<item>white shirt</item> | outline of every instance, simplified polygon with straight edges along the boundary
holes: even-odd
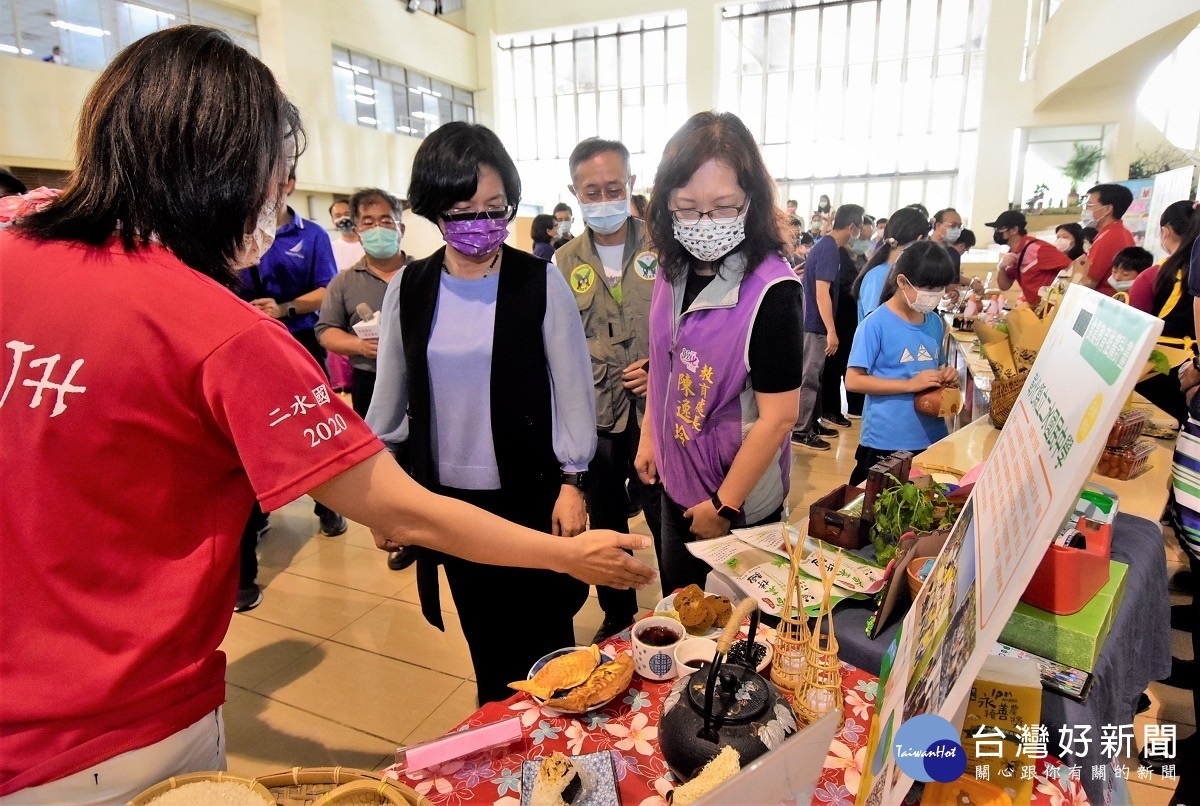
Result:
[[[623,256],[625,246],[623,243],[615,246],[603,246],[599,244],[595,244],[596,251],[602,262],[608,284],[612,286],[620,282],[622,270]]]
[[[362,259],[365,255],[365,251],[360,241],[347,241],[341,237],[340,232],[335,232],[330,234],[332,250],[334,255],[336,267],[339,272],[344,271]]]

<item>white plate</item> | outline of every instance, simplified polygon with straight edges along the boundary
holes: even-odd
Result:
[[[660,614],[668,610],[673,609],[673,603],[677,594],[673,593],[661,600],[655,607],[655,613]],[[700,633],[694,633],[685,629],[687,633],[687,637],[700,637],[711,638],[721,635],[723,628],[714,626],[708,630]]]
[[[527,679],[532,679],[536,673],[542,669],[548,662],[558,657],[577,651],[590,649],[587,647],[577,647],[566,647],[550,652],[535,662],[528,673]],[[600,656],[600,662],[597,666],[614,660],[611,655],[601,651]],[[612,701],[615,697],[591,707],[589,711],[597,710]],[[540,705],[544,706],[546,701],[534,695],[529,695]],[[617,695],[625,693],[624,689]]]

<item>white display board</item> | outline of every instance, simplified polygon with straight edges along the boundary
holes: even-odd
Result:
[[[1161,246],[1159,219],[1166,207],[1174,202],[1189,199],[1195,167],[1188,166],[1158,174],[1154,178],[1154,184],[1150,202],[1148,224],[1143,246],[1153,254],[1156,262],[1168,256]]]

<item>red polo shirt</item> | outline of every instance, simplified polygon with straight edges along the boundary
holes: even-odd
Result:
[[[383,449],[367,427],[325,384],[324,374],[286,329],[155,245],[129,254],[115,243],[102,247],[32,240],[0,231],[0,504],[0,795],[61,778],[124,752],[150,745],[192,724],[224,701],[225,656],[218,649],[230,621],[236,592],[239,537],[256,496],[266,511],[277,508]]]
[[[1108,281],[1111,275],[1113,259],[1122,249],[1135,245],[1133,236],[1121,220],[1116,220],[1107,225],[1100,231],[1087,254],[1090,262],[1089,277],[1099,282],[1095,290],[1110,296],[1115,292]]]
[[[1071,264],[1070,259],[1053,245],[1027,234],[1015,249],[1010,247],[1010,253],[1017,254],[1018,266],[1016,262],[1005,271],[1009,278],[1019,283],[1025,300],[1035,307],[1039,302],[1041,289],[1051,285],[1060,272]]]

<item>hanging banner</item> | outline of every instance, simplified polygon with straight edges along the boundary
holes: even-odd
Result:
[[[1175,201],[1188,200],[1190,196],[1194,171],[1193,165],[1157,174],[1153,179],[1154,183],[1148,213],[1147,229],[1143,246],[1153,254],[1156,261],[1163,259],[1168,255],[1161,246],[1159,220],[1166,207]]]
[[[1142,246],[1144,242],[1149,226],[1149,213],[1154,183],[1154,179],[1138,179],[1118,182],[1114,183],[1129,188],[1133,195],[1133,201],[1121,220],[1134,237],[1135,245]]]
[[[1079,494],[1100,457],[1111,428],[1140,375],[1162,327],[1162,321],[1075,284],[1068,291],[1020,395],[971,496],[883,660],[877,706],[857,803],[878,806],[901,805],[914,779],[911,749],[896,757],[895,746],[908,747],[900,730],[906,721],[925,714],[953,722],[986,659],[1049,546],[1075,508]]]

